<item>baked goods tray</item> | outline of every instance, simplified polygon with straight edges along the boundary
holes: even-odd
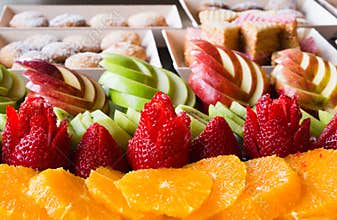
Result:
[[[186,32],[186,29],[182,29],[180,30],[163,30],[163,35],[165,39],[170,55],[172,59],[174,68],[183,79],[186,80],[188,79],[191,72],[189,67],[185,66],[184,51],[184,45]],[[337,51],[318,31],[312,28],[298,28],[298,35],[299,39],[308,37],[312,37],[320,53],[319,56],[330,61],[337,66]],[[273,70],[273,66],[262,66],[264,70],[266,70],[269,74]]]
[[[305,18],[309,24],[298,25],[301,26],[309,26],[318,30],[321,34],[327,38],[331,38],[336,33],[337,29],[337,18],[333,15],[326,9],[320,5],[320,4],[313,0],[296,0],[297,5],[297,9],[304,14]],[[194,27],[199,26],[198,12],[202,6],[206,2],[220,2],[227,5],[232,5],[240,3],[247,2],[246,0],[224,0],[220,1],[214,0],[216,1],[205,0],[199,1],[201,0],[179,0],[186,13],[190,19]],[[267,4],[268,0],[257,0],[256,2],[263,6]],[[324,26],[329,26],[325,28]]]
[[[14,29],[2,29],[0,33],[0,48],[1,48],[8,43],[16,41],[21,41],[33,35],[43,34],[47,34],[55,36],[60,40],[67,36],[74,35],[86,35],[92,38],[96,39],[101,40],[104,36],[113,31],[118,31],[117,29],[111,30],[85,29],[52,29],[47,32],[42,30],[22,29],[12,30]],[[156,66],[160,67],[162,66],[156,45],[153,34],[151,30],[147,30],[133,29],[132,31],[136,32],[140,36],[141,40],[141,45],[145,48],[149,63]],[[98,79],[104,70],[103,68],[91,68],[89,69],[75,69],[75,70],[83,73],[88,74],[94,79]],[[23,72],[17,69],[10,69],[16,72]]]
[[[87,23],[88,23],[92,17],[98,14],[110,13],[117,18],[128,19],[132,15],[142,12],[154,12],[165,17],[167,25],[166,27],[162,26],[158,27],[154,26],[150,27],[135,27],[135,29],[149,29],[153,30],[154,35],[159,45],[165,45],[160,31],[163,29],[176,28],[182,28],[182,22],[178,11],[176,5],[5,5],[0,15],[0,28],[9,28],[14,29],[13,27],[9,27],[9,23],[15,14],[26,11],[35,11],[40,12],[47,17],[48,21],[55,17],[62,14],[77,14],[83,16]],[[117,26],[115,27],[111,27],[111,29],[128,29],[132,27],[123,27]],[[77,28],[83,29],[86,28],[93,28],[91,27],[72,27],[72,29]],[[60,29],[56,27],[43,27],[49,29],[53,28]],[[41,26],[37,29],[43,29]]]

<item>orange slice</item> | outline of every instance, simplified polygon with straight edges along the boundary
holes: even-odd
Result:
[[[119,216],[108,211],[93,199],[90,196],[83,179],[75,176],[59,167],[58,169],[49,169],[44,171],[32,178],[30,181],[28,194],[41,206],[45,208],[50,216],[56,219],[120,219]]]
[[[301,194],[301,186],[300,179],[294,170],[286,163],[284,159],[274,156],[270,156],[252,160],[246,162],[247,171],[246,188],[233,205],[216,215],[213,219],[274,219],[287,212],[299,201]]]
[[[1,164],[0,167],[0,219],[4,219],[8,220],[13,219],[26,219],[24,220],[33,219],[50,219],[47,214],[46,210],[44,208],[40,208],[35,202],[35,201],[26,195],[25,192],[28,188],[29,179],[36,175],[35,171],[33,169],[22,167],[9,166],[5,164]]]
[[[284,219],[289,218],[287,219],[298,218],[300,219],[305,218],[309,218],[317,216],[331,216],[331,219],[337,219],[336,209],[337,199],[337,165],[336,161],[337,155],[337,150],[316,149],[305,153],[291,155],[286,158],[286,160],[293,169],[301,176],[303,192],[302,199]]]
[[[245,163],[241,162],[239,158],[235,156],[231,155],[229,156],[219,156],[217,157],[204,159],[192,164],[186,166],[186,168],[189,168],[205,172],[211,176],[214,182],[213,186],[212,191],[209,197],[203,204],[201,208],[192,213],[187,219],[206,219],[225,209],[234,203],[244,189],[246,184],[246,167]]]
[[[207,198],[211,192],[212,184],[212,180],[210,176],[202,172],[190,169],[179,169],[164,168],[160,169],[149,169],[133,171],[127,174],[121,179],[115,182],[115,184],[121,191],[127,202],[131,208],[136,209],[142,212],[147,212],[181,218],[185,217],[200,207]]]

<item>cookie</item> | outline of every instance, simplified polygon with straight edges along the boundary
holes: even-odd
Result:
[[[63,42],[71,43],[75,45],[77,49],[81,52],[98,52],[101,50],[100,46],[100,42],[94,37],[93,36],[77,35],[70,35],[72,36],[65,37],[63,40]]]
[[[126,26],[128,25],[126,19],[122,17],[117,14],[111,13],[104,13],[102,14],[98,14],[91,18],[89,22],[89,25],[92,27],[99,28],[103,28],[121,26]]]
[[[58,63],[62,63],[69,57],[74,54],[78,52],[78,49],[76,49],[76,46],[71,43],[61,42],[56,42],[49,44],[44,47],[41,52],[42,52],[46,54],[50,57],[53,62]]]
[[[87,24],[85,18],[80,15],[76,14],[61,14],[50,20],[50,26],[53,27],[80,27],[87,26]]]
[[[40,50],[45,46],[51,43],[59,41],[59,40],[56,36],[48,34],[39,34],[26,38],[26,40],[24,40],[24,43],[29,44],[32,50]]]
[[[47,27],[49,24],[47,17],[45,17],[42,13],[34,11],[24,11],[13,16],[13,17],[9,23],[9,27],[24,28],[43,27]]]
[[[115,53],[127,56],[131,56],[136,57],[143,60],[147,60],[147,57],[146,52],[144,48],[138,45],[131,44],[126,42],[119,42],[121,43],[116,43],[112,44],[109,48],[103,51],[103,53]]]
[[[132,27],[142,27],[161,26],[168,26],[165,17],[154,12],[142,12],[137,14],[136,14],[129,17],[128,22],[129,26]]]
[[[102,50],[104,50],[108,48],[112,45],[119,42],[125,42],[136,45],[141,45],[141,39],[139,35],[136,32],[132,31],[112,31],[103,38],[101,42],[101,46]]]
[[[16,41],[18,42],[13,42],[7,45],[0,49],[0,63],[7,67],[7,68],[11,68],[15,60],[21,55],[26,52],[30,50],[30,49],[26,44],[21,41]]]
[[[95,68],[99,67],[99,63],[102,59],[102,58],[98,53],[88,52],[83,52],[85,53],[81,53],[75,54],[66,59],[65,64],[66,67],[72,69],[91,68]]]

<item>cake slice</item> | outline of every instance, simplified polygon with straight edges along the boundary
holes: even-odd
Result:
[[[185,65],[188,66],[193,63],[193,60],[191,54],[190,54],[193,49],[194,45],[191,41],[192,40],[201,39],[201,31],[200,29],[192,28],[187,28],[185,37],[184,42],[184,55]]]
[[[233,24],[226,22],[222,22],[224,23],[215,23],[203,24],[201,27],[201,38],[207,40],[212,43],[214,44],[223,46],[229,49],[235,50],[239,50],[240,28],[238,25]]]
[[[230,10],[222,9],[224,10],[205,10],[200,12],[199,15],[199,19],[201,24],[218,23],[226,22],[230,22],[237,18],[239,15],[239,14]]]
[[[260,22],[244,22],[241,26],[241,30],[244,47],[244,52],[254,61],[261,65],[265,64],[269,61],[271,54],[275,51],[279,50],[281,46],[280,40],[280,36],[283,29],[282,25],[276,23]]]
[[[283,24],[283,29],[281,33],[280,40],[281,38],[281,49],[296,48],[300,47],[299,46],[299,42],[297,36],[297,21],[295,20],[293,20]]]

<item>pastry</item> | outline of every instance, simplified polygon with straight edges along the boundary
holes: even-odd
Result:
[[[129,17],[128,21],[128,25],[131,27],[142,27],[161,26],[168,26],[167,21],[166,23],[166,18],[163,16],[154,12],[140,12],[142,13],[135,14]]]
[[[198,13],[199,12],[206,10],[212,10],[225,9],[229,9],[229,6],[226,4],[222,2],[206,2],[204,3],[203,3],[201,7],[198,9]]]
[[[90,68],[95,68],[99,67],[99,63],[102,59],[102,57],[97,53],[89,52],[85,52],[83,53],[78,53],[71,56],[66,59],[65,64],[66,67],[71,69]]]
[[[266,10],[274,10],[291,9],[296,10],[296,2],[298,1],[290,0],[269,0],[266,6],[265,7]]]
[[[115,43],[111,45],[108,49],[104,50],[103,53],[114,53],[121,54],[127,56],[131,56],[136,57],[143,60],[147,60],[147,56],[146,52],[144,48],[138,45],[131,44],[126,42],[118,42],[120,43]]]
[[[24,11],[13,16],[13,17],[9,23],[9,26],[19,28],[23,28],[42,27],[47,27],[49,24],[47,17],[45,17],[42,13],[34,11]]]
[[[87,26],[85,18],[80,15],[76,14],[62,14],[55,17],[51,20],[50,21],[50,26],[53,27],[80,27]]]
[[[117,14],[111,13],[104,13],[102,14],[98,14],[91,18],[89,22],[89,25],[92,27],[99,28],[103,28],[121,26],[127,26],[127,22],[125,18],[122,17]]]
[[[26,40],[24,40],[24,43],[29,44],[31,48],[31,49],[36,50],[40,50],[45,46],[48,44],[59,41],[59,40],[56,36],[48,34],[37,34],[30,37],[26,38]]]
[[[226,22],[222,22],[224,23],[215,23],[203,24],[201,27],[202,31],[201,34],[201,38],[207,40],[212,43],[214,44],[223,46],[229,49],[235,50],[239,50],[240,28],[238,25],[233,24]]]
[[[0,63],[4,65],[9,68],[11,68],[13,64],[15,59],[17,58],[25,52],[29,51],[30,49],[26,44],[21,41],[16,41],[18,42],[13,42],[8,44],[2,48],[0,50]]]
[[[49,56],[53,62],[58,63],[62,63],[70,56],[78,52],[75,45],[71,43],[61,42],[55,42],[45,46],[42,50],[43,53],[47,54],[47,56]]]
[[[125,42],[140,46],[141,44],[141,39],[139,35],[136,32],[132,31],[112,31],[103,38],[101,42],[101,46],[102,50],[104,50],[110,47],[112,44],[120,42]]]
[[[239,14],[230,10],[206,10],[199,13],[199,19],[201,24],[215,23],[230,22],[237,18],[239,15]]]
[[[64,42],[71,43],[81,52],[98,52],[102,49],[100,47],[100,43],[94,36],[78,35],[71,35],[69,36],[64,38],[63,41]]]
[[[280,34],[282,31],[282,25],[274,23],[258,22],[244,22],[241,27],[242,37],[244,44],[244,51],[248,56],[251,59],[261,65],[267,64],[269,60],[272,53],[277,50],[281,48],[280,38]]]
[[[261,5],[256,2],[251,2],[247,1],[247,2],[238,3],[232,6],[231,9],[232,10],[238,12],[240,12],[250,10],[264,10],[264,9]]]

